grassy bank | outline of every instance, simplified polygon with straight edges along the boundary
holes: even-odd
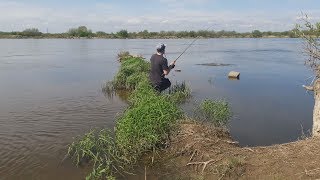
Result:
[[[152,158],[146,158],[149,162],[144,162],[143,167],[148,166],[148,170],[144,169],[143,175],[137,177],[141,179],[146,175],[166,179],[170,178],[177,179],[313,179],[320,178],[319,160],[320,147],[319,139],[310,139],[303,141],[267,147],[241,148],[234,142],[226,129],[216,127],[225,127],[231,115],[228,103],[221,101],[204,100],[196,109],[197,115],[191,120],[182,120],[186,118],[177,104],[190,96],[190,91],[185,84],[178,84],[162,95],[153,90],[148,81],[148,72],[151,65],[141,57],[134,57],[127,53],[123,53],[119,59],[121,66],[113,81],[108,83],[102,90],[111,93],[118,90],[128,90],[130,95],[128,99],[129,107],[120,115],[116,121],[115,131],[104,130],[98,131],[92,131],[77,139],[69,147],[69,155],[77,165],[90,164],[93,168],[87,179],[113,179],[122,175],[126,176],[133,172],[140,160],[147,154],[152,154]]]
[[[184,83],[175,85],[171,88],[169,92],[165,94],[160,94],[153,89],[148,80],[148,74],[150,67],[150,63],[146,61],[141,57],[134,57],[126,53],[124,53],[119,56],[120,68],[113,81],[107,83],[103,90],[104,92],[111,93],[118,90],[126,90],[131,92],[128,100],[129,106],[116,121],[115,131],[111,132],[107,130],[98,131],[92,131],[77,140],[69,146],[68,155],[75,160],[77,165],[91,161],[93,167],[92,172],[86,177],[90,179],[109,178],[131,172],[134,166],[142,155],[151,151],[164,147],[168,139],[170,133],[178,120],[182,118],[183,114],[177,104],[190,96],[190,91]]]

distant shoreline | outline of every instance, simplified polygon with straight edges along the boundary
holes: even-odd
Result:
[[[140,37],[134,38],[115,38],[97,37],[20,37],[4,36],[0,36],[0,39],[66,39],[70,40],[75,39],[125,39],[129,40],[136,39],[193,39],[196,37],[154,37],[144,38]],[[227,37],[199,37],[199,39],[274,39],[294,39],[297,37],[281,36],[273,36],[255,37],[229,37],[225,36]]]
[[[170,31],[150,32],[146,30],[138,32],[130,32],[124,29],[114,33],[113,32],[109,33],[101,31],[94,32],[90,29],[85,26],[80,26],[77,28],[70,28],[67,32],[61,33],[45,33],[41,32],[36,28],[30,28],[20,32],[0,32],[0,39],[189,39],[200,38],[204,39],[215,38],[296,38],[298,37],[295,31],[295,29],[287,31],[280,32],[264,31],[254,30],[251,32],[245,32],[227,31],[223,30],[219,31],[199,30],[197,31]]]

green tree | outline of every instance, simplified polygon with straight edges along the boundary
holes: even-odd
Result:
[[[68,30],[68,34],[71,36],[77,36],[77,29],[76,28],[72,28]]]
[[[121,31],[117,32],[117,36],[120,38],[123,38],[124,39],[129,37],[129,34],[127,30],[119,30]]]
[[[142,37],[143,38],[145,39],[150,37],[150,35],[148,31],[149,30],[145,30],[139,33]]]
[[[92,37],[93,35],[92,31],[85,26],[81,26],[77,28],[73,28],[69,29],[68,34],[73,37]]]
[[[106,37],[107,35],[107,33],[102,31],[97,31],[96,34],[97,37]]]
[[[31,37],[37,36],[41,36],[43,34],[36,28],[27,28],[29,29],[24,29],[26,30],[22,31],[21,35]]]
[[[196,36],[196,32],[194,31],[190,31],[189,34],[190,37],[195,38]]]
[[[252,33],[252,37],[255,38],[261,38],[262,37],[262,33],[258,30],[254,30]]]
[[[200,30],[197,32],[198,36],[206,38],[208,35],[208,31],[206,30]]]
[[[78,28],[78,36],[81,37],[88,37],[92,35],[92,31],[90,30],[85,26],[81,26],[79,27]]]
[[[315,24],[316,30],[316,35],[319,36],[320,36],[320,22],[319,22]]]

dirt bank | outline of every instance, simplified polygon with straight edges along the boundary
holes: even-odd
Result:
[[[227,131],[211,127],[207,125],[186,121],[181,124],[178,131],[174,134],[168,147],[164,152],[157,154],[155,158],[161,160],[153,164],[153,168],[147,174],[148,179],[316,179],[320,178],[320,139],[309,139],[296,142],[265,147],[257,147],[251,148],[239,147],[236,143],[232,141]]]

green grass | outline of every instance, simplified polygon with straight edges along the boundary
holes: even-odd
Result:
[[[114,177],[131,171],[141,157],[146,153],[162,148],[169,139],[169,135],[179,119],[183,118],[183,114],[177,104],[190,97],[190,90],[185,83],[177,83],[170,88],[167,93],[163,94],[156,92],[150,84],[148,77],[148,73],[150,68],[150,63],[139,57],[134,57],[125,53],[119,55],[121,66],[113,81],[107,83],[103,90],[105,92],[111,92],[119,90],[127,90],[131,93],[128,99],[129,106],[116,121],[115,132],[111,132],[107,130],[96,131],[92,131],[77,139],[69,146],[68,154],[74,161],[78,165],[84,162],[91,162],[93,166],[91,173],[87,175],[87,179],[110,179]],[[213,123],[224,124],[229,117],[230,112],[227,104],[223,102],[206,100],[199,106],[199,110],[204,114],[206,118],[213,119]]]
[[[246,163],[244,159],[240,157],[236,157],[236,156],[229,159],[225,162],[222,164],[217,166],[217,172],[219,175],[221,180],[222,179],[237,179],[243,175],[245,171],[245,163]]]
[[[128,51],[123,51],[119,53],[118,56],[118,61],[121,62],[121,61],[129,58],[133,56],[131,55],[130,54]]]
[[[164,96],[159,96],[152,88],[152,87],[144,82],[142,82],[133,93],[130,99],[131,104],[132,104],[130,108],[126,110],[122,117],[119,118],[116,125],[116,139],[117,143],[124,152],[126,157],[133,157],[131,160],[135,162],[140,155],[149,150],[160,147],[162,143],[168,139],[168,135],[172,127],[178,119],[182,117],[182,113],[179,109],[174,102],[170,101]]]
[[[118,173],[120,174],[125,171],[128,166],[127,162],[123,159],[119,150],[114,140],[111,135],[110,131],[105,130],[97,131],[93,130],[88,133],[83,136],[84,137],[79,138],[69,146],[68,152],[68,156],[73,159],[76,165],[79,165],[83,163],[87,163],[89,160],[93,165],[92,173],[88,174],[87,179],[96,179],[105,178],[109,179]]]
[[[109,82],[107,82],[103,88],[104,93],[105,92],[111,92],[115,90],[134,90],[137,85],[142,81],[148,81],[148,75],[150,68],[150,63],[144,60],[143,58],[139,57],[134,57],[130,55],[128,55],[126,51],[121,54],[121,52],[118,56],[121,66],[113,81]]]
[[[149,83],[148,74],[150,67],[150,63],[141,58],[132,56],[125,53],[123,55],[119,55],[121,66],[113,81],[107,83],[103,90],[105,92],[110,92],[124,89],[132,92],[128,99],[129,103],[129,107],[124,112],[117,120],[113,139],[111,133],[105,130],[97,132],[91,131],[70,145],[68,153],[69,157],[74,159],[76,164],[80,164],[83,160],[87,160],[93,163],[93,167],[92,172],[86,177],[92,179],[107,178],[130,171],[144,153],[156,149],[161,148],[168,139],[169,134],[178,119],[182,118],[182,112],[176,104],[176,99],[182,99],[182,94],[177,98],[179,93],[183,94],[183,97],[189,97],[186,92],[181,93],[180,90],[187,90],[185,84],[178,86],[174,86],[173,90],[168,94],[160,94],[154,90]]]
[[[226,101],[220,100],[214,100],[206,99],[197,106],[195,110],[195,114],[197,119],[206,121],[210,121],[216,127],[224,127],[228,122],[232,115],[229,105]]]
[[[181,103],[188,99],[191,95],[191,89],[187,86],[185,82],[180,83],[176,82],[176,84],[172,85],[171,86],[168,90],[168,98],[172,101],[177,103]]]

